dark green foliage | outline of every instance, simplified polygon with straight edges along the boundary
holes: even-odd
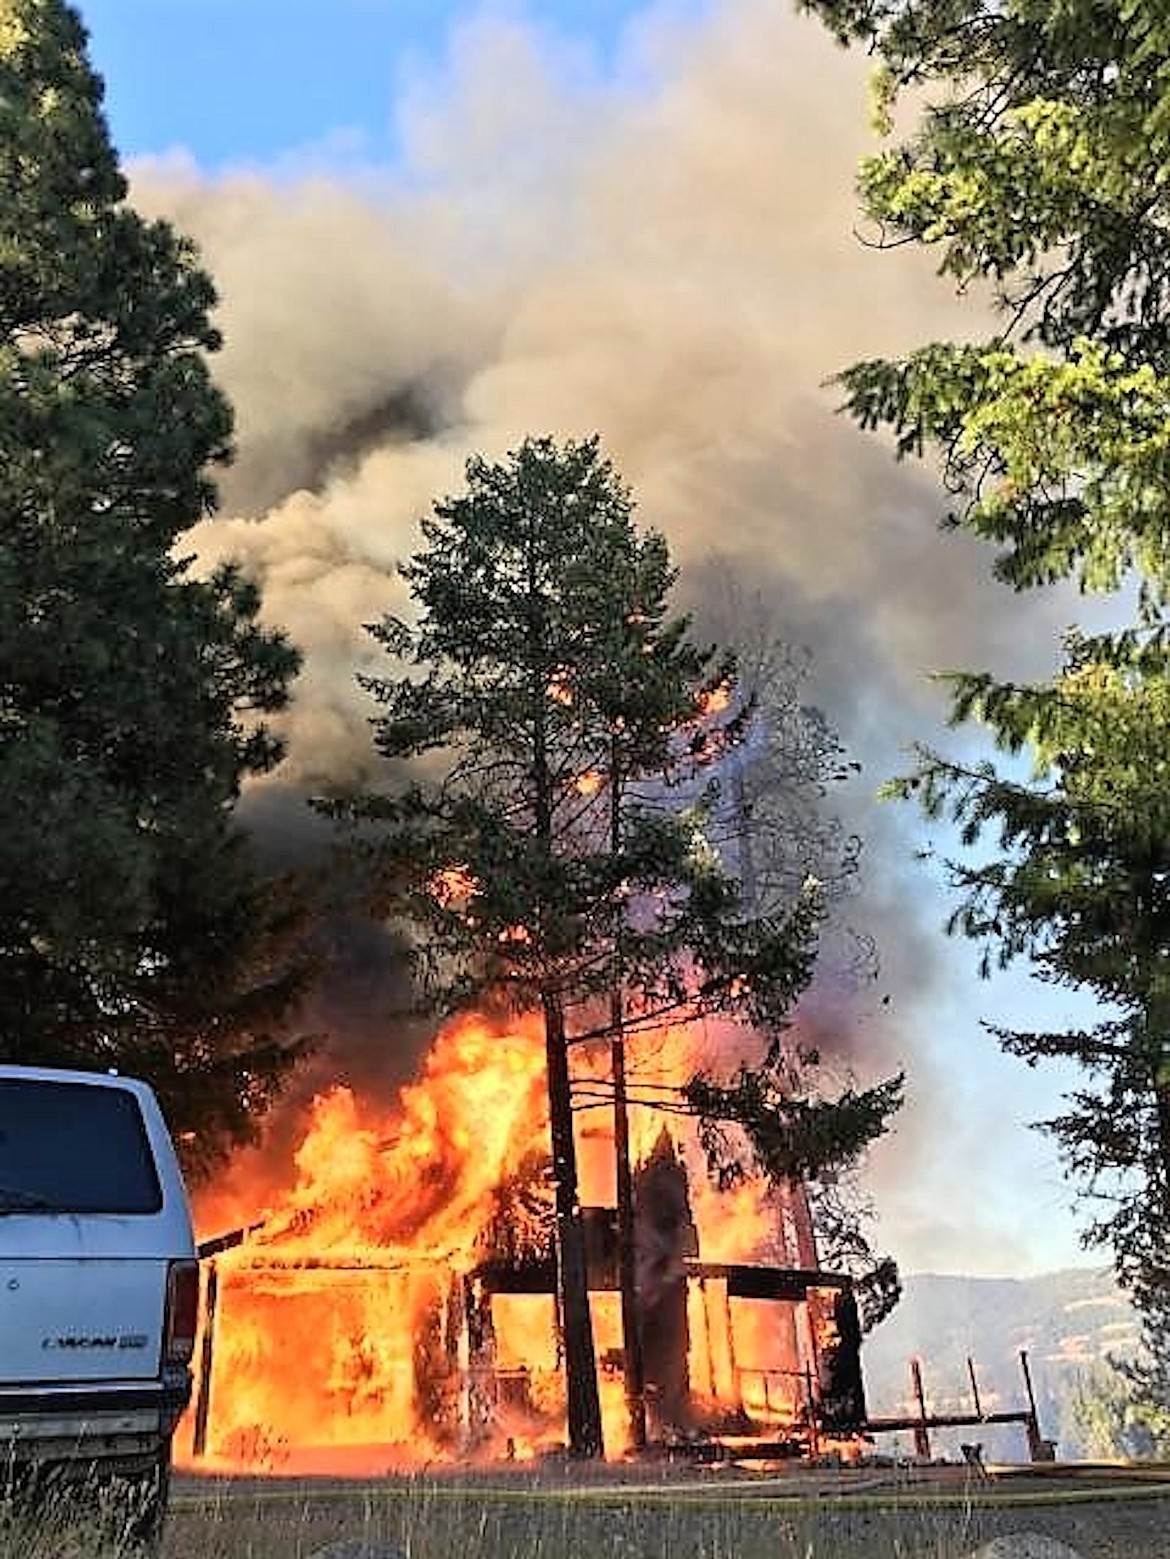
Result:
[[[503,461],[469,460],[466,493],[439,501],[423,524],[423,548],[401,569],[417,609],[417,623],[385,620],[371,631],[400,665],[397,675],[362,679],[379,705],[375,743],[404,781],[384,792],[334,801],[329,810],[351,823],[369,862],[378,906],[414,926],[420,983],[440,1009],[492,1005],[544,1013],[572,1449],[588,1456],[600,1446],[573,1139],[568,1046],[592,1040],[628,1040],[717,1012],[769,1029],[781,1024],[810,977],[820,907],[807,886],[766,914],[748,913],[710,838],[716,793],[709,781],[710,763],[742,739],[752,706],[733,707],[733,663],[690,644],[687,619],[668,615],[674,574],[662,536],[635,530],[630,496],[593,439],[559,445],[544,437],[526,441]],[[866,1132],[827,1104],[817,1112],[817,1130],[761,1097],[753,1120],[767,1115],[771,1155],[779,1166],[785,1138],[804,1133],[787,1158],[824,1165],[855,1153]],[[739,1110],[739,1099],[698,1093],[679,1107],[700,1114],[708,1101]]]
[[[714,797],[704,778],[712,759],[738,741],[752,714],[750,705],[715,715],[735,670],[729,661],[689,643],[686,619],[667,615],[673,572],[662,537],[635,531],[629,495],[592,440],[560,446],[535,438],[499,464],[470,460],[466,495],[441,501],[423,527],[425,546],[402,570],[420,610],[418,627],[384,621],[371,632],[410,669],[397,677],[363,679],[380,706],[375,739],[384,757],[401,762],[434,753],[432,781],[332,804],[334,813],[379,829],[368,850],[389,890],[386,900],[417,926],[417,964],[432,998],[446,1009],[486,1002],[530,1009],[551,991],[569,1016],[569,1042],[608,1037],[615,979],[626,989],[622,1020],[627,1039],[706,1014],[724,1013],[765,1029],[782,1023],[811,976],[819,911],[816,892],[806,888],[759,915],[745,912],[738,883],[710,842]],[[755,1115],[771,1100],[777,1166],[785,1133],[794,1134],[788,1157],[805,1169],[852,1157],[866,1138],[856,1108],[877,1096],[845,1094],[839,1119],[830,1103],[815,1104],[819,1135],[762,1082]],[[726,1088],[718,1102],[741,1115],[739,1094]],[[716,1097],[696,1084],[693,1105]]]
[[[916,133],[865,160],[862,195],[884,241],[927,244],[960,287],[989,283],[1000,326],[986,342],[932,343],[901,360],[861,363],[843,375],[852,411],[865,426],[889,426],[902,453],[937,452],[956,503],[952,518],[999,547],[998,574],[1018,587],[1071,577],[1088,588],[1112,588],[1135,566],[1156,601],[1165,590],[1166,417],[1170,339],[1170,270],[1164,237],[1169,209],[1164,174],[1170,146],[1170,22],[1140,0],[1070,0],[1057,6],[1027,0],[908,0],[851,6],[815,0],[808,5],[846,35],[866,38],[881,60],[877,90],[883,115],[903,88],[919,88],[926,97]]]
[[[888,1129],[890,1120],[902,1103],[903,1080],[900,1076],[861,1092],[848,1088],[831,1101],[798,1096],[771,1070],[742,1067],[725,1086],[704,1075],[695,1076],[684,1089],[684,1098],[699,1118],[701,1134],[720,1183],[726,1186],[742,1180],[751,1168],[779,1184],[813,1178],[829,1167],[853,1161]],[[726,1129],[728,1122],[741,1127],[751,1148],[746,1166],[741,1152],[727,1146]]]
[[[869,1333],[896,1308],[902,1296],[902,1278],[895,1259],[876,1250],[868,1232],[876,1217],[876,1209],[864,1191],[859,1170],[849,1170],[811,1182],[807,1188],[820,1265],[826,1270],[851,1275],[863,1333]]]
[[[1149,1308],[1165,1303],[1170,1212],[1170,993],[1166,973],[1170,815],[1166,803],[1170,723],[1166,611],[1170,582],[1170,194],[1170,16],[1144,0],[854,0],[808,0],[842,40],[863,40],[878,57],[881,129],[892,136],[895,101],[905,88],[918,125],[863,164],[862,197],[884,243],[920,242],[935,250],[941,272],[990,296],[997,326],[988,340],[929,344],[900,361],[863,362],[843,374],[850,410],[864,426],[891,430],[899,453],[937,456],[953,504],[947,518],[995,545],[995,574],[1018,591],[1063,581],[1115,595],[1114,627],[1097,635],[1070,634],[1061,671],[1044,683],[1014,686],[977,672],[950,677],[955,721],[982,720],[1005,752],[1031,756],[1032,777],[1002,763],[967,766],[923,749],[917,771],[893,787],[953,821],[979,856],[952,866],[962,901],[951,928],[984,943],[986,967],[1028,954],[1044,980],[1096,997],[1100,1018],[1078,1032],[998,1035],[1031,1064],[1054,1055],[1080,1062],[1087,1080],[1051,1128],[1100,1213],[1087,1238],[1112,1244],[1120,1276]]]
[[[258,1110],[295,1057],[276,1040],[298,984],[287,956],[292,914],[258,878],[230,816],[243,778],[272,767],[280,748],[261,717],[283,706],[298,657],[282,637],[259,627],[257,590],[232,567],[196,580],[181,555],[181,535],[213,507],[209,467],[228,458],[231,414],[209,378],[204,355],[219,344],[207,315],[215,294],[190,245],[163,223],[144,223],[124,202],[125,188],[100,110],[101,86],[86,62],[84,32],[73,9],[57,0],[0,0],[0,1051],[6,1059],[135,1069],[160,1084],[174,1128],[197,1165],[251,1133]]]

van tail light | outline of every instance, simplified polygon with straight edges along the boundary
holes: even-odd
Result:
[[[199,1311],[200,1275],[198,1262],[191,1260],[179,1260],[169,1263],[168,1273],[163,1354],[164,1362],[171,1364],[187,1364],[193,1356]]]

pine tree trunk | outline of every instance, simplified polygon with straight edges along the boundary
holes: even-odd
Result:
[[[1156,1196],[1164,1225],[1170,1226],[1170,1036],[1170,1003],[1151,994],[1145,1003],[1144,1020],[1146,1054],[1145,1059],[1154,1113],[1154,1131],[1157,1160],[1150,1189]],[[1156,894],[1152,887],[1140,902],[1144,922],[1150,926],[1158,923]],[[1147,956],[1153,964],[1160,962],[1163,950],[1159,943],[1149,948]],[[1150,873],[1151,879],[1157,868],[1152,866]]]
[[[602,1458],[604,1449],[589,1295],[584,1223],[580,1211],[566,1029],[560,993],[547,987],[541,996],[545,1023],[547,1084],[554,1183],[558,1281],[564,1342],[569,1452],[579,1458]],[[548,750],[548,689],[555,659],[548,642],[548,626],[536,555],[529,536],[528,596],[533,608],[529,624],[529,663],[532,669],[532,769],[534,833],[549,857],[553,856],[553,789]]]
[[[569,1449],[572,1455],[583,1458],[603,1457],[604,1449],[589,1298],[584,1225],[579,1203],[567,1049],[562,1008],[556,995],[546,994],[544,1001],[549,1104],[554,1177],[559,1284],[564,1335]]]
[[[1163,1216],[1170,1224],[1170,1079],[1160,1073],[1154,1079],[1153,1086],[1160,1153],[1160,1187]]]

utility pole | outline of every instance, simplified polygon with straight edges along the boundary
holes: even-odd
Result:
[[[621,927],[615,922],[614,943],[615,961],[614,982],[611,998],[611,1064],[614,1105],[615,1178],[617,1211],[618,1271],[622,1321],[625,1396],[631,1449],[640,1453],[647,1444],[645,1373],[640,1302],[637,1290],[636,1227],[630,1149],[624,1025],[624,993],[621,963]],[[617,738],[611,742],[610,769],[610,846],[615,855],[621,850],[621,775]]]
[[[636,1234],[633,1192],[633,1179],[630,1158],[624,1035],[622,1029],[622,999],[620,989],[613,996],[613,1036],[611,1040],[611,1059],[614,1096],[614,1122],[618,1240],[618,1268],[622,1321],[625,1393],[631,1449],[644,1451],[647,1441],[647,1423],[645,1393],[645,1370],[641,1323],[641,1310],[637,1288]]]

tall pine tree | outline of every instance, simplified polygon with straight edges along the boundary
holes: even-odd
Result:
[[[199,580],[182,554],[182,535],[214,506],[208,467],[229,457],[230,414],[205,365],[219,341],[208,317],[215,294],[190,245],[163,222],[144,223],[129,206],[77,12],[59,0],[0,0],[0,1056],[9,1061],[124,1067],[153,1080],[195,1168],[246,1136],[297,1052],[279,1036],[300,981],[293,909],[256,872],[231,815],[243,778],[271,768],[281,750],[262,717],[282,707],[298,658],[282,636],[259,627],[257,590],[230,566]]]
[[[399,769],[384,792],[346,799],[332,809],[356,823],[391,908],[415,924],[418,968],[436,1001],[446,1007],[490,1005],[544,1013],[571,1448],[583,1456],[602,1451],[573,1135],[570,1045],[633,1036],[721,1011],[763,1027],[781,1023],[810,976],[818,909],[807,891],[769,914],[745,915],[738,886],[709,841],[706,797],[665,805],[664,782],[735,738],[735,722],[711,724],[706,711],[730,668],[690,645],[686,620],[668,613],[673,572],[663,538],[634,528],[631,497],[593,440],[563,444],[530,438],[503,462],[469,461],[466,492],[439,502],[423,525],[423,547],[401,570],[416,606],[414,624],[388,618],[373,634],[400,663],[395,675],[363,679],[379,704],[376,746]],[[785,1177],[856,1152],[883,1129],[897,1102],[897,1082],[844,1102],[782,1099],[762,1083],[750,1100],[724,1093],[715,1102],[740,1112],[762,1160],[770,1153]]]

